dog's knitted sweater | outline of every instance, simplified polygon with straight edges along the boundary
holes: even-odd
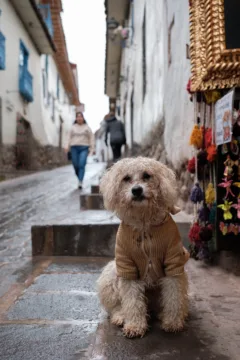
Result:
[[[133,280],[143,280],[147,277],[152,279],[153,281],[157,281],[165,276],[176,276],[182,274],[184,271],[184,266],[189,258],[189,252],[183,247],[178,229],[176,224],[170,215],[169,215],[164,223],[158,226],[153,226],[146,232],[135,229],[128,225],[121,223],[118,230],[116,244],[115,252],[117,271],[117,275],[126,279]]]

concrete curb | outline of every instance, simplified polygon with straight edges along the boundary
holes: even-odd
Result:
[[[117,230],[119,225],[117,224],[79,224],[75,225],[59,225],[33,226],[31,230],[32,238],[32,256],[89,256],[114,257],[115,242]]]
[[[101,195],[97,193],[93,193],[91,194],[81,194],[80,197],[80,206],[81,210],[104,210],[104,206],[103,199],[102,195]]]
[[[117,223],[106,223],[104,224],[87,224],[51,225],[33,226],[31,230],[32,238],[32,256],[91,256],[114,257],[114,251],[117,231],[119,224]],[[181,235],[183,244],[187,248],[189,244],[187,236],[189,228],[189,223],[177,223]]]

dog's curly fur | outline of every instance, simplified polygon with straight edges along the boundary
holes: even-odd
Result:
[[[149,312],[153,311],[162,324],[162,328],[166,331],[175,332],[182,330],[188,313],[188,283],[186,273],[172,277],[165,277],[153,284],[149,278],[142,280],[129,280],[117,277],[116,264],[115,259],[105,267],[98,281],[98,291],[101,303],[110,315],[112,323],[123,327],[124,334],[128,337],[144,336],[148,326],[147,320]],[[147,158],[140,157],[136,158],[124,159],[118,162],[106,172],[101,181],[100,188],[103,195],[106,209],[115,212],[124,223],[137,229],[147,231],[150,226],[157,224],[163,220],[167,213],[175,213],[174,209],[177,199],[177,187],[175,175],[172,170],[157,161]],[[133,201],[132,187],[137,185],[143,188],[144,198],[140,201]]]

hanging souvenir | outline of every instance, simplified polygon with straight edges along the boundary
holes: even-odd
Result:
[[[221,146],[221,151],[222,155],[226,155],[224,154],[228,153],[228,147],[226,143]]]
[[[228,224],[223,223],[225,222],[220,222],[219,227],[220,230],[224,236],[228,233]]]
[[[227,199],[230,193],[234,198],[235,196],[232,191],[231,189],[232,181],[234,180],[229,180],[226,178],[224,178],[222,183],[219,183],[218,186],[221,187],[225,188],[226,190],[226,194],[224,198],[225,199]]]
[[[219,91],[215,90],[211,91],[208,91],[204,92],[204,94],[206,101],[208,105],[213,104],[218,100],[221,98],[221,93]]]
[[[196,163],[195,165],[196,160],[195,162],[195,157],[194,157],[188,161],[187,169],[190,173],[194,174],[196,170],[195,167]]]
[[[208,222],[209,220],[210,213],[210,209],[205,205],[203,205],[203,206],[199,211],[199,220],[204,223]]]
[[[238,155],[239,153],[239,148],[237,140],[233,140],[230,145],[231,149],[231,151],[234,155]]]
[[[196,222],[195,222],[190,229],[188,236],[190,240],[190,241],[194,243],[199,242],[200,238],[199,237],[199,233],[201,228],[199,224]]]
[[[223,212],[223,216],[225,220],[231,220],[232,218],[232,214],[230,210],[231,208],[232,202],[228,202],[226,199],[223,204],[218,205],[218,209],[219,207]]]
[[[191,201],[195,204],[200,203],[204,198],[202,189],[200,187],[199,183],[196,183],[194,187],[192,189],[190,197]]]
[[[200,129],[198,125],[195,125],[192,131],[190,138],[190,145],[193,145],[195,148],[200,149],[202,148],[203,140],[202,130]]]
[[[212,130],[211,128],[207,128],[205,131],[204,140],[205,146],[204,144],[205,148],[209,148],[207,147],[211,146],[212,142]]]
[[[207,204],[212,204],[215,200],[215,191],[214,187],[212,183],[209,183],[206,190],[205,195],[205,200]]]
[[[213,233],[212,230],[212,226],[210,225],[209,225],[202,227],[200,230],[199,235],[200,241],[205,242],[207,242],[211,240],[212,238]]]
[[[239,220],[240,218],[240,197],[238,197],[238,203],[237,204],[233,204],[231,207],[236,209],[237,211],[237,216]]]
[[[231,159],[229,155],[228,154],[226,161],[224,162],[225,168],[224,172],[224,176],[229,177],[233,175],[233,166],[238,166],[239,162],[240,161],[236,160],[235,161]]]
[[[201,167],[206,165],[208,161],[207,160],[207,154],[206,150],[200,150],[197,155],[198,163],[199,166]]]
[[[233,182],[233,186],[240,188],[240,182],[235,182],[234,184]]]
[[[215,160],[217,153],[217,149],[215,144],[210,145],[207,149],[207,155],[208,153],[207,159],[209,162],[213,162]]]
[[[232,224],[232,223],[228,225],[228,233],[233,233],[234,235],[238,235],[239,231],[239,226],[235,224]]]
[[[215,224],[216,218],[217,206],[216,202],[214,202],[211,208],[209,218],[209,222],[213,225]]]

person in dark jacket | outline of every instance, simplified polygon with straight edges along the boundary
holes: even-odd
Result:
[[[110,134],[110,144],[112,149],[113,155],[113,160],[116,161],[120,159],[121,157],[121,150],[122,146],[126,144],[126,140],[125,131],[123,123],[116,118],[114,113],[112,112],[111,112],[105,116],[104,120],[106,121],[106,125],[105,142],[108,147],[108,134]]]

